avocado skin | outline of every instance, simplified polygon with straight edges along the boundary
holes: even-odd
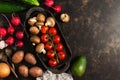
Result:
[[[83,76],[86,70],[87,60],[85,56],[82,55],[80,56],[74,61],[73,62],[71,66],[71,71],[74,76],[81,77]]]

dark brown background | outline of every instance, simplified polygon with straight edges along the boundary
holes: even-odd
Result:
[[[75,80],[119,80],[120,78],[120,0],[55,0],[56,3],[61,5],[63,8],[63,12],[66,12],[70,14],[71,16],[71,20],[69,23],[65,24],[62,25],[62,29],[65,36],[72,50],[73,54],[74,58],[75,57],[82,54],[86,55],[88,63],[86,72],[84,76],[80,78],[75,78]]]
[[[70,46],[72,51],[73,59],[77,57],[79,55],[85,55],[87,58],[87,68],[86,72],[84,76],[79,78],[74,78],[74,80],[119,80],[120,78],[120,0],[55,0],[55,4],[58,4],[62,6],[62,12],[65,12],[71,15],[71,21],[68,23],[62,23],[60,24],[65,37],[67,41]],[[41,3],[43,4],[43,0],[40,0]]]

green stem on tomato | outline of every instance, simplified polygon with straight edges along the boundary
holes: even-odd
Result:
[[[59,62],[58,55],[56,51],[56,47],[54,44],[55,47],[53,47],[54,49],[54,51],[56,55],[56,59],[59,64]]]
[[[56,46],[53,41],[53,37],[50,33],[49,35],[49,38],[52,43],[54,53],[56,54],[56,59],[59,64],[59,62],[58,55],[56,51]]]
[[[54,46],[53,39],[51,34],[49,34],[49,38],[52,43],[52,46]]]

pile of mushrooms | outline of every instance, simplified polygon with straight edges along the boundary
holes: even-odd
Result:
[[[55,25],[55,19],[52,17],[51,16],[46,18],[46,16],[42,13],[38,13],[36,17],[33,17],[28,20],[28,23],[30,26],[29,30],[32,35],[31,34],[30,40],[32,43],[32,45],[36,47],[35,50],[37,53],[41,53],[45,54],[46,52],[44,48],[44,43],[41,42],[39,35],[41,34],[40,31],[42,26],[44,25],[50,27],[54,27]]]

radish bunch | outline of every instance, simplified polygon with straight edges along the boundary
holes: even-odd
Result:
[[[3,27],[0,27],[0,39],[5,39],[5,43],[9,46],[13,46],[14,45],[19,48],[22,48],[24,46],[24,42],[22,41],[24,37],[24,33],[23,29],[19,30],[18,30],[21,25],[21,21],[20,17],[15,15],[14,17],[13,14],[11,20],[8,19],[6,15],[2,14],[6,19],[8,23],[8,27],[7,28]]]
[[[54,5],[55,1],[54,3],[54,0],[45,0],[44,4],[48,7],[51,7],[54,11],[58,13],[61,12],[61,6],[59,5]]]

